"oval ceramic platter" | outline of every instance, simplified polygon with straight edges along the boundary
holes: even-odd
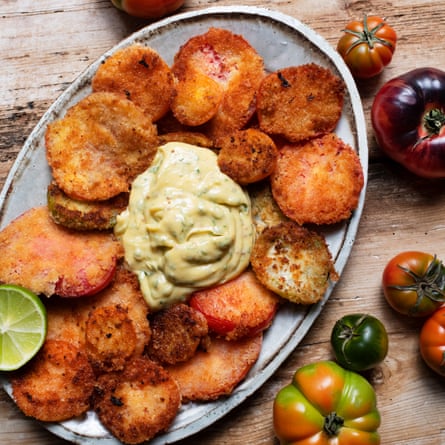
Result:
[[[229,7],[216,7],[194,12],[179,14],[162,20],[142,29],[124,40],[105,54],[82,73],[48,110],[28,138],[10,172],[0,197],[1,212],[0,227],[4,226],[28,208],[46,203],[46,189],[51,177],[45,155],[44,136],[47,124],[61,117],[68,108],[90,93],[90,81],[101,62],[116,50],[137,42],[145,44],[157,50],[167,63],[171,64],[175,53],[188,38],[206,32],[210,26],[224,28],[244,36],[264,59],[267,70],[272,71],[288,66],[314,62],[329,68],[345,80],[346,92],[343,113],[335,132],[346,142],[356,149],[361,160],[365,178],[365,183],[358,206],[350,220],[329,230],[325,235],[334,260],[337,272],[341,274],[353,245],[364,202],[368,162],[368,154],[365,121],[359,95],[355,83],[342,59],[329,44],[312,30],[294,18],[266,9],[251,7],[233,6]],[[229,397],[214,402],[184,405],[169,430],[151,441],[150,445],[172,443],[202,430],[221,418],[251,395],[269,378],[296,347],[313,324],[333,290],[333,283],[318,304],[307,307],[289,304],[281,308],[274,322],[265,334],[262,352],[255,366]],[[77,444],[100,445],[116,445],[120,443],[103,428],[94,413],[88,412],[85,417],[60,423],[43,424],[45,428],[60,437]],[[11,389],[6,379],[2,381],[6,390],[11,396]]]

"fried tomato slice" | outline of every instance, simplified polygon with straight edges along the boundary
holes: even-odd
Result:
[[[117,260],[122,256],[122,247],[112,234],[104,232],[79,232],[66,229],[54,223],[50,217],[46,206],[32,208],[25,212],[6,226],[0,233],[0,248],[2,252],[0,259],[0,282],[20,285],[36,293],[51,296],[55,294],[66,297],[76,297],[92,295],[98,292],[108,285],[112,279],[116,269]]]
[[[251,265],[260,282],[265,286],[282,297],[294,303],[311,304],[320,300],[326,291],[330,280],[338,279],[334,269],[330,252],[323,236],[293,222],[289,221],[264,229],[257,239],[254,245],[251,258]]]
[[[81,231],[90,230],[109,230],[113,228],[116,222],[117,215],[123,211],[128,206],[128,193],[122,193],[108,200],[102,201],[81,201],[70,198],[53,182],[48,186],[47,197],[48,209],[51,217],[56,223],[68,228]]]
[[[302,145],[287,145],[280,150],[276,167],[271,177],[271,184],[273,196],[282,211],[286,216],[300,224],[312,223],[317,225],[337,223],[350,217],[353,211],[358,205],[360,193],[364,185],[364,176],[359,157],[355,150],[333,133],[314,139]]]
[[[207,321],[202,313],[183,303],[179,303],[152,314],[150,318],[150,325],[152,333],[146,352],[151,359],[162,364],[173,364],[189,360],[195,353],[202,340],[207,339],[208,329]]]
[[[92,201],[109,199],[128,190],[133,179],[150,165],[156,151],[157,143],[157,129],[148,117],[132,102],[115,93],[107,92],[97,92],[88,96],[70,108],[64,117],[48,125],[45,137],[47,159],[56,183],[69,197],[80,200]]]
[[[93,407],[102,423],[113,435],[125,444],[138,444],[151,439],[168,428],[178,412],[181,402],[180,392],[177,384],[161,366],[145,358],[137,358],[128,362],[127,366],[122,371],[103,374],[98,378],[93,397]]]
[[[342,80],[328,69],[313,63],[288,67],[270,74],[263,80],[258,91],[257,106],[257,114],[260,128],[268,134],[281,136],[291,142],[298,142],[323,135],[334,130],[341,116],[344,98],[344,84]]]
[[[57,340],[47,340],[37,355],[17,376],[13,377],[11,381],[14,400],[25,415],[36,418],[41,421],[56,422],[66,420],[84,413],[90,408],[90,398],[93,393],[95,381],[95,377],[92,369],[85,354],[74,345],[68,342]]]
[[[244,130],[240,130],[220,138],[216,141],[216,145],[219,149],[218,158],[218,165],[221,171],[230,177],[239,184],[244,185],[250,184],[264,179],[270,175],[274,168],[278,154],[278,150],[273,140],[266,133],[254,128],[249,128]]]
[[[192,359],[184,363],[166,367],[169,373],[177,382],[179,386],[183,402],[216,400],[220,397],[231,394],[236,386],[244,379],[257,360],[261,350],[263,336],[261,332],[255,336],[236,341],[230,341],[220,338],[212,338],[207,351],[198,350]]]
[[[207,123],[207,131],[213,138],[242,128],[250,119],[255,112],[256,94],[260,83],[265,75],[264,64],[263,60],[256,51],[243,37],[228,30],[212,27],[205,33],[192,37],[183,45],[175,56],[172,69],[175,79],[175,90],[171,107],[174,114],[181,123],[194,126]]]
[[[118,93],[131,100],[142,109],[146,116],[155,122],[165,115],[169,111],[173,88],[173,76],[168,65],[154,49],[140,44],[132,44],[113,53],[101,64],[92,79],[92,88],[94,92],[105,91]]]
[[[129,358],[132,357],[136,348],[137,340],[136,331],[132,322],[128,315],[128,309],[116,304],[115,306],[106,306],[100,307],[90,312],[86,323],[85,332],[85,350],[88,358],[96,374],[104,372],[117,371],[123,369]]]
[[[246,337],[251,337],[268,328],[272,322],[280,302],[279,297],[261,284],[251,270],[247,270],[237,277],[223,284],[195,292],[190,299],[190,305],[203,313],[206,318],[210,330],[228,340],[236,340]]]

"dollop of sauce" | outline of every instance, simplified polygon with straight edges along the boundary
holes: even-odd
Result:
[[[114,232],[124,245],[126,264],[138,277],[142,292],[149,306],[155,310],[177,301],[184,301],[195,290],[225,282],[238,275],[248,266],[254,237],[249,195],[238,184],[219,170],[216,154],[209,149],[183,143],[171,142],[160,147],[150,167],[133,181],[127,209],[118,216]]]

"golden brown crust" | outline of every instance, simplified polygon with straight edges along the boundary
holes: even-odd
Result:
[[[230,394],[233,390],[244,378],[257,360],[261,350],[262,342],[262,333],[257,336],[237,341],[229,341],[213,337],[207,351],[198,351],[192,359],[182,364],[167,367],[168,373],[178,382],[183,402],[214,400],[222,396]]]
[[[288,67],[270,74],[264,79],[258,91],[257,112],[260,128],[268,134],[282,136],[291,142],[298,142],[322,135],[334,130],[341,116],[344,97],[344,82],[329,70],[314,63],[302,65]]]
[[[159,145],[163,145],[170,142],[180,142],[207,148],[213,148],[213,141],[208,137],[205,134],[193,131],[173,131],[159,135]]]
[[[110,281],[115,270],[117,260],[122,254],[122,247],[112,234],[104,232],[77,232],[66,229],[54,223],[50,217],[46,205],[28,210],[13,221],[0,232],[0,246],[2,253],[0,257],[0,282],[21,285],[38,294],[49,296],[56,294],[64,296],[78,296],[89,295],[98,291]]]
[[[110,199],[120,193],[127,192],[133,179],[147,168],[155,154],[158,142],[156,128],[134,103],[114,93],[100,92],[91,94],[70,108],[65,116],[49,125],[45,135],[47,159],[52,171],[55,182],[71,198],[90,201]]]
[[[216,145],[219,149],[218,158],[218,165],[221,171],[226,174],[239,184],[244,185],[250,184],[264,179],[270,175],[274,168],[278,154],[278,150],[273,140],[262,131],[252,128],[247,128],[217,139]]]
[[[128,203],[128,193],[122,193],[106,201],[79,201],[68,197],[53,181],[48,187],[47,195],[48,209],[51,217],[56,223],[68,228],[76,230],[109,230],[113,228],[116,222],[116,216],[124,210]]]
[[[170,68],[167,64],[154,49],[138,44],[134,44],[117,51],[105,60],[99,67],[92,80],[92,88],[94,92],[103,91],[118,93],[129,99],[141,108],[147,117],[155,123],[169,111],[173,89],[173,78]]]
[[[295,303],[310,304],[317,302],[322,298],[329,284],[329,279],[336,280],[336,275],[329,250],[323,236],[289,221],[265,229],[256,240],[252,253],[251,260],[252,268],[262,284],[279,295]]]
[[[176,80],[176,89],[171,108],[179,121],[188,125],[197,125],[208,122],[207,130],[209,135],[213,138],[242,128],[249,120],[255,112],[256,93],[260,82],[265,75],[263,61],[256,51],[242,36],[235,34],[228,30],[217,28],[211,28],[205,33],[191,38],[181,47],[174,60],[172,70]]]
[[[131,320],[128,315],[128,310],[119,305],[112,306],[102,306],[90,312],[86,323],[85,332],[85,350],[89,360],[96,374],[106,372],[122,370],[130,357],[132,357],[136,348],[137,340],[136,331]]]
[[[56,422],[66,420],[84,413],[90,408],[90,398],[93,392],[95,379],[93,371],[85,354],[71,343],[55,340],[46,340],[45,344],[34,359],[11,381],[14,400],[25,415],[30,416],[42,421]]]
[[[271,183],[273,196],[280,208],[286,216],[300,224],[312,223],[317,224],[331,224],[341,221],[350,217],[352,212],[358,205],[360,194],[364,184],[364,178],[360,160],[356,152],[333,133],[311,140],[302,145],[289,145],[282,148],[279,154],[275,171],[271,176]]]
[[[94,409],[103,425],[110,430],[113,435],[125,444],[138,444],[151,439],[159,433],[164,431],[168,428],[178,412],[181,401],[178,385],[162,367],[147,359],[139,358],[129,361],[124,371],[104,374],[98,378],[94,392],[93,403]]]
[[[201,342],[207,337],[208,331],[207,321],[203,315],[198,311],[185,304],[179,303],[153,314],[150,318],[150,325],[152,333],[150,342],[146,351],[148,356],[153,360],[162,364],[173,364],[189,360],[195,353]]]

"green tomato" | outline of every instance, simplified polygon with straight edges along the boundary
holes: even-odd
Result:
[[[331,335],[331,344],[337,360],[339,364],[348,369],[355,371],[363,371],[374,367],[383,361],[387,354],[388,350],[388,336],[384,325],[376,318],[370,315],[358,313],[346,315],[337,321],[334,326]]]

